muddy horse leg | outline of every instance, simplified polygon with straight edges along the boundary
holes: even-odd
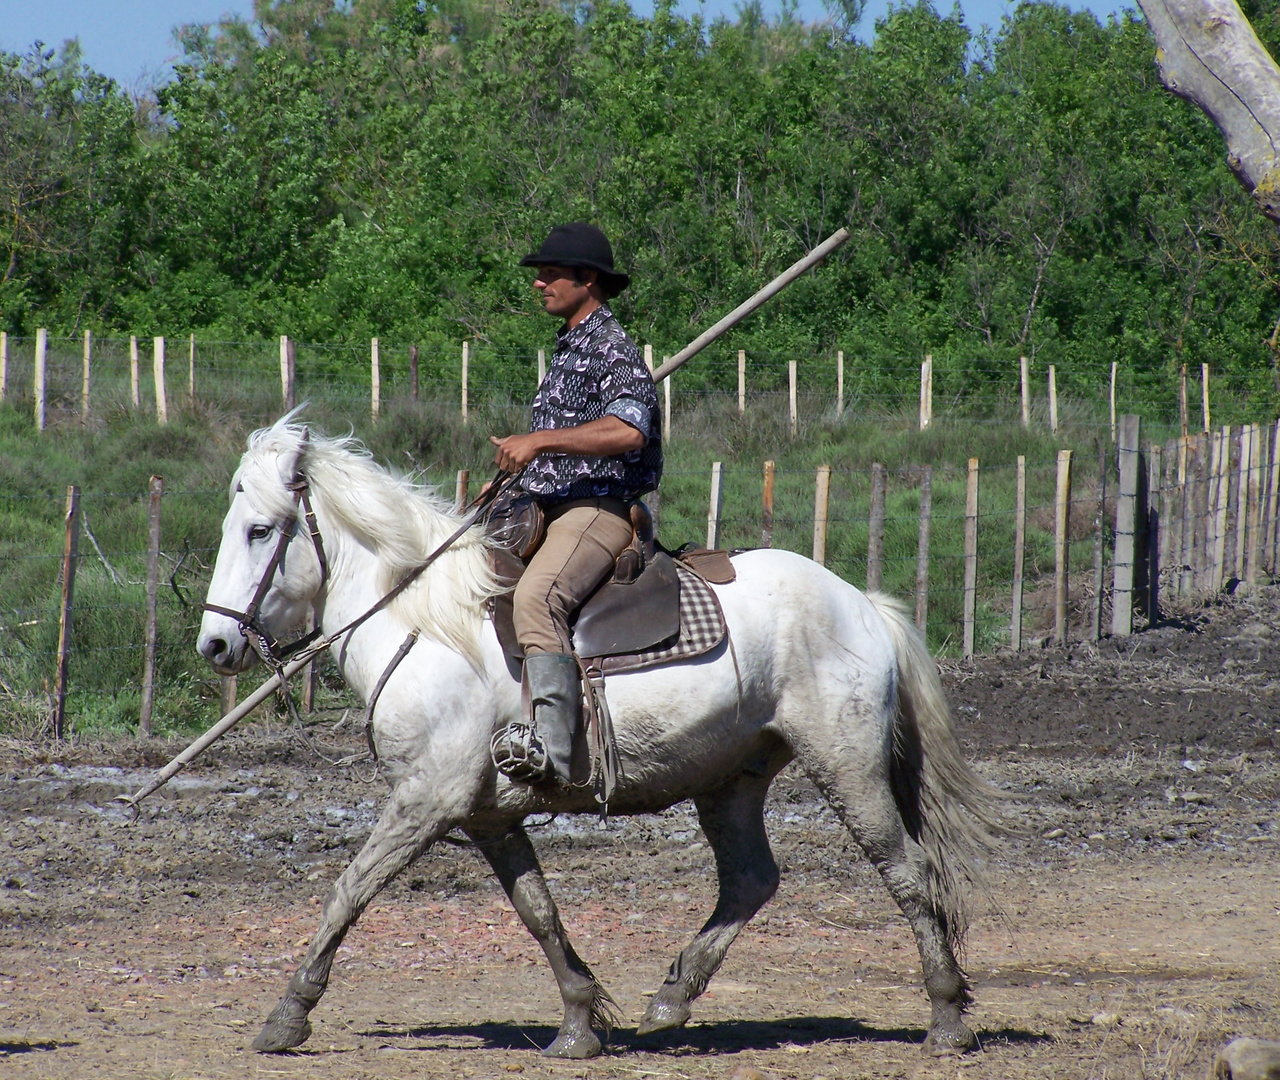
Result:
[[[870,770],[852,770],[835,775],[833,770],[806,764],[806,770],[869,858],[911,926],[920,955],[925,988],[931,1002],[931,1019],[924,1050],[935,1055],[977,1048],[977,1039],[962,1018],[972,999],[968,980],[956,960],[945,918],[935,907],[928,892],[929,867],[926,852],[907,834],[887,780]]]
[[[637,1035],[683,1026],[691,1016],[691,1003],[700,996],[719,967],[738,932],[775,893],[780,878],[763,824],[763,808],[770,780],[764,777],[741,775],[720,788],[695,800],[700,822],[716,859],[720,895],[712,915],[696,937],[677,957],[639,1025]]]
[[[301,1045],[312,1033],[307,1017],[326,989],[333,958],[347,931],[377,893],[447,831],[456,819],[438,800],[438,776],[415,774],[395,787],[366,843],[334,885],[325,901],[320,924],[305,958],[292,977],[285,995],[270,1014],[252,1046],[258,1052],[281,1052]]]
[[[614,1001],[573,949],[560,920],[557,908],[549,892],[535,851],[524,829],[517,825],[501,835],[471,835],[493,869],[521,919],[542,948],[551,966],[564,1002],[564,1018],[556,1039],[541,1052],[547,1057],[589,1058],[600,1054],[601,1042],[592,1029],[595,1025],[609,1031],[616,1022]]]

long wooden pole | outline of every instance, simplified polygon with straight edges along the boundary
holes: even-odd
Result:
[[[6,400],[8,388],[9,351],[8,333],[0,330],[0,405]]]
[[[410,399],[416,402],[419,397],[419,346],[415,344],[410,346],[409,353],[410,375]]]
[[[850,233],[847,229],[842,228],[711,327],[683,349],[664,363],[654,374],[654,382],[660,382],[715,340],[742,321],[784,288],[821,261],[849,239]]]
[[[188,381],[188,406],[194,406],[195,400],[195,377],[194,372],[195,348],[194,333],[189,333],[189,358]]]
[[[1202,406],[1203,430],[1207,434],[1211,431],[1209,383],[1210,367],[1208,363],[1202,363],[1201,367],[1202,385]]]
[[[1188,376],[1187,367],[1184,363],[1180,369],[1180,391],[1179,398],[1181,433],[1184,438],[1189,432]]]
[[[461,368],[461,417],[464,425],[469,422],[469,361],[470,357],[469,342],[465,339],[462,343]]]
[[[379,420],[381,405],[381,384],[379,338],[371,338],[370,368],[371,382],[371,419],[374,423]],[[465,396],[464,392],[463,419],[465,424],[466,419]],[[465,356],[465,342],[464,344],[464,358]]]
[[[118,799],[135,807],[145,798],[161,787],[206,749],[234,727],[243,719],[278,690],[282,683],[303,669],[312,661],[311,650],[307,650],[308,655],[295,659],[261,685],[254,692],[161,769],[154,774],[147,784],[132,796],[122,796]]]
[[[163,476],[153,475],[148,483],[148,539],[146,577],[146,603],[143,668],[139,725],[139,737],[149,737],[152,733],[152,717],[154,701],[155,665],[157,646],[157,612],[161,526],[161,502],[163,494]]]
[[[73,485],[68,488],[65,519],[65,534],[62,589],[52,723],[54,739],[60,739],[64,736],[65,710],[71,642],[74,587],[78,552],[80,489]]]
[[[739,350],[737,355],[738,379],[738,413],[741,418],[745,413],[745,394],[746,380],[745,376],[746,358],[744,350]]]

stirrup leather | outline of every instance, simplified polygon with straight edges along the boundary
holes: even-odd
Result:
[[[516,721],[494,733],[490,748],[492,762],[499,771],[513,780],[524,783],[537,783],[549,777],[551,773],[547,752],[533,725],[523,721]]]

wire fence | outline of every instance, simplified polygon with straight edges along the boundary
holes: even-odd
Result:
[[[461,412],[482,406],[528,407],[536,391],[542,362],[536,348],[500,348],[478,341],[421,343],[372,341],[356,344],[288,342],[247,342],[203,341],[192,335],[176,338],[45,337],[0,339],[0,399],[51,422],[67,417],[110,416],[138,410],[151,416],[196,400],[264,424],[297,401],[375,415],[396,400],[426,400],[447,404]],[[1194,433],[1224,423],[1261,422],[1280,411],[1280,384],[1273,369],[1216,372],[1208,365],[1141,370],[1104,360],[1047,365],[1034,359],[1013,359],[934,354],[922,359],[831,351],[800,353],[759,350],[749,354],[714,345],[669,379],[672,422],[707,399],[735,400],[800,418],[854,414],[865,417],[898,416],[928,395],[930,418],[975,423],[1112,424],[1116,415],[1132,413]],[[652,345],[645,348],[655,367],[666,353]]]

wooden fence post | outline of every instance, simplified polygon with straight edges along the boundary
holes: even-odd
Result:
[[[140,366],[138,342],[136,335],[131,335],[130,342],[130,398],[132,409],[137,410],[141,409],[140,390]]]
[[[161,527],[161,502],[163,494],[163,477],[153,474],[148,483],[148,537],[146,579],[146,601],[143,667],[139,729],[140,737],[149,737],[152,733],[152,716],[154,700],[155,668],[157,641],[157,608]]]
[[[1058,645],[1063,648],[1068,642],[1069,564],[1069,518],[1071,495],[1071,480],[1072,450],[1059,450],[1057,457],[1057,467],[1055,501],[1055,637]]]
[[[663,402],[663,425],[662,438],[664,443],[669,443],[671,436],[672,392],[673,375],[668,375],[663,382],[664,393]],[[664,364],[670,358],[664,355]]]
[[[1191,591],[1205,593],[1209,591],[1212,572],[1211,565],[1212,504],[1210,500],[1212,477],[1213,437],[1210,433],[1196,436],[1192,486],[1190,494],[1191,510],[1191,521],[1190,534],[1186,542],[1190,544],[1192,567],[1193,565]]]
[[[979,458],[968,459],[964,537],[963,648],[964,658],[972,658],[974,651],[976,612],[977,549],[979,502]]]
[[[1011,615],[1011,647],[1015,652],[1021,650],[1022,617],[1023,607],[1026,518],[1026,457],[1019,454],[1016,466],[1016,494],[1014,524],[1015,531]]]
[[[153,340],[153,376],[155,388],[157,422],[162,425],[167,425],[168,420],[167,397],[165,382],[165,338],[156,336]]]
[[[813,536],[813,560],[820,565],[825,566],[830,490],[832,467],[828,465],[822,465],[817,468],[815,487],[814,525]]]
[[[1265,430],[1260,424],[1254,424],[1250,444],[1248,495],[1249,510],[1248,514],[1245,569],[1245,581],[1251,588],[1257,585],[1262,545],[1261,530],[1263,526],[1264,490],[1263,478],[1266,461],[1267,440]]]
[[[36,334],[34,383],[33,388],[35,421],[37,430],[42,431],[46,428],[46,384],[47,362],[47,328],[38,328]]]
[[[1020,357],[1021,422],[1024,428],[1030,428],[1030,403],[1029,370],[1028,358],[1024,355]]]
[[[455,509],[460,514],[469,501],[469,469],[459,469],[456,476]]]
[[[7,397],[8,387],[9,351],[8,333],[0,330],[0,404],[4,403]]]
[[[462,343],[461,370],[461,417],[464,425],[469,422],[469,342],[465,339]]]
[[[723,506],[722,471],[722,462],[716,461],[712,465],[709,507],[707,525],[707,539],[706,548],[715,549],[719,543],[720,526]]]
[[[195,402],[195,385],[194,368],[195,348],[194,333],[189,333],[189,359],[188,382],[188,406],[194,406]]]
[[[282,400],[282,407],[285,412],[291,411],[296,405],[296,393],[294,353],[292,343],[287,335],[281,335],[279,339],[279,357]]]
[[[1245,577],[1248,536],[1247,524],[1252,510],[1249,471],[1255,425],[1246,424],[1241,427],[1240,446],[1236,480],[1235,549],[1235,578],[1239,581],[1243,581]]]
[[[1146,594],[1147,606],[1146,615],[1148,627],[1154,627],[1159,621],[1159,606],[1160,548],[1162,523],[1161,519],[1160,500],[1163,489],[1163,450],[1161,444],[1153,443],[1148,447],[1146,498]]]
[[[931,354],[927,354],[921,365],[920,404],[919,429],[924,430],[931,425],[932,411],[932,359]]]
[[[1107,473],[1107,443],[1100,437],[1097,441],[1098,463],[1098,473],[1096,493],[1096,507],[1094,523],[1094,594],[1091,621],[1091,641],[1100,641],[1102,636],[1102,617],[1104,598],[1105,546],[1104,540],[1105,532],[1106,477]]]
[[[90,415],[91,379],[92,335],[90,330],[85,329],[83,339],[83,360],[81,406],[81,424],[87,423]]]
[[[1232,443],[1232,425],[1224,425],[1218,432],[1213,461],[1214,477],[1212,489],[1213,501],[1213,512],[1212,549],[1210,591],[1215,594],[1222,589],[1226,571],[1226,544],[1230,486],[1230,463]]]
[[[1118,370],[1118,363],[1112,360],[1110,372],[1110,382],[1109,405],[1111,440],[1114,444],[1117,440],[1117,424],[1116,389]]]
[[[59,633],[52,719],[52,731],[55,739],[61,739],[64,734],[69,655],[71,646],[73,599],[78,552],[80,489],[73,484],[68,489],[65,517],[65,534]]]
[[[762,508],[762,547],[771,548],[773,543],[774,513],[775,462],[771,460],[766,460],[763,467]]]
[[[651,343],[644,346],[644,362],[650,374],[654,372],[653,355],[653,348]],[[540,349],[538,354],[539,356],[539,385],[545,376],[545,351]]]
[[[1180,368],[1180,385],[1179,402],[1181,434],[1184,438],[1189,432],[1188,378],[1187,367],[1184,363]]]
[[[237,701],[237,676],[220,676],[220,715],[225,716],[235,708]]]
[[[1277,420],[1271,438],[1271,493],[1267,501],[1266,569],[1274,575],[1280,569],[1280,559],[1276,559],[1276,541],[1280,534],[1280,420]]]
[[[837,409],[836,413],[838,418],[843,417],[845,399],[844,384],[844,354],[842,350],[837,352]]]
[[[915,623],[920,632],[924,635],[927,624],[929,551],[932,485],[932,466],[923,466],[920,491],[917,563],[915,594],[916,603],[915,616]]]
[[[1050,427],[1053,434],[1058,433],[1058,406],[1056,382],[1056,365],[1048,365],[1048,389],[1050,420]]]
[[[1211,430],[1209,385],[1210,367],[1208,363],[1202,363],[1201,367],[1202,385],[1202,411],[1204,432],[1208,434]]]
[[[378,422],[380,415],[381,382],[380,371],[380,348],[379,339],[375,337],[371,339],[370,363],[371,379],[371,421]],[[463,421],[466,422],[465,391],[465,358],[464,360],[464,388]],[[464,359],[465,357],[465,342],[464,344]]]
[[[419,398],[420,375],[419,368],[419,346],[415,344],[410,346],[409,353],[410,379],[410,399],[416,403]]]
[[[1138,523],[1140,418],[1130,413],[1120,419],[1118,431],[1119,481],[1116,519],[1112,611],[1112,636],[1127,637],[1133,633],[1133,605],[1136,570],[1136,533]]]
[[[745,413],[745,389],[746,385],[745,372],[746,361],[744,350],[739,350],[737,355],[738,367],[738,413],[741,418]]]
[[[309,661],[300,674],[301,678],[301,705],[304,712],[309,714],[314,713],[317,687],[319,679],[318,658]],[[305,629],[309,634],[316,629],[316,616],[314,607],[309,607],[305,624]]]
[[[790,433],[792,437],[796,437],[798,430],[798,390],[797,385],[798,379],[797,360],[788,360]]]
[[[886,494],[886,467],[880,463],[873,463],[871,474],[871,487],[866,580],[866,592],[878,591],[882,588],[883,572],[883,553],[885,522]]]

